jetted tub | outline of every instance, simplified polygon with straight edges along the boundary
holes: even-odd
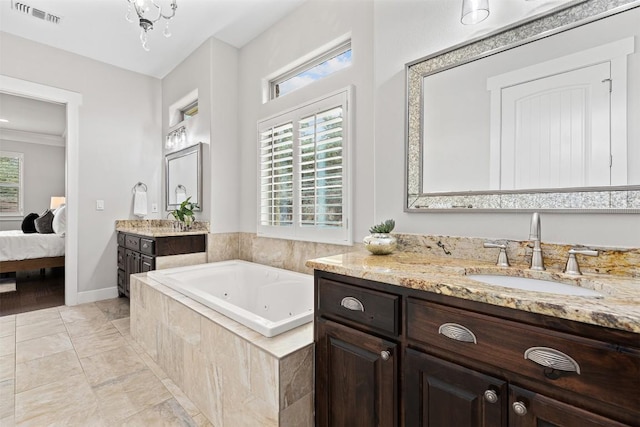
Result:
[[[148,277],[195,300],[267,337],[272,337],[309,322],[313,320],[313,276],[239,260],[234,260],[152,271],[148,272]]]

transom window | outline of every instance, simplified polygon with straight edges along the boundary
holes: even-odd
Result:
[[[276,117],[258,123],[259,155],[259,204],[258,233],[263,236],[346,244],[352,243],[349,227],[350,216],[348,171],[349,157],[348,106],[349,89],[297,108]]]
[[[352,62],[351,42],[348,41],[278,77],[270,81],[270,98],[274,99],[299,89],[313,82],[321,79],[350,66]]]
[[[24,157],[23,153],[7,152],[0,152],[0,216],[23,216],[23,202],[24,198],[23,189],[23,169]]]

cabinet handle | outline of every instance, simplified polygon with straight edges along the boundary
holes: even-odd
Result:
[[[524,352],[524,358],[532,361],[542,366],[551,368],[556,370],[580,373],[580,368],[578,363],[572,358],[564,353],[552,348],[544,347],[531,347]]]
[[[498,395],[495,390],[489,389],[485,391],[483,395],[485,400],[490,403],[496,403],[498,400]]]
[[[527,409],[525,403],[524,403],[520,401],[517,401],[512,404],[512,407],[517,416],[523,416],[527,414]]]
[[[454,323],[444,323],[438,328],[438,333],[443,335],[451,339],[464,342],[471,342],[477,345],[477,341],[475,335],[467,328],[461,325]]]
[[[391,355],[390,351],[384,350],[382,351],[381,351],[380,355],[383,361],[387,361],[390,359]]]
[[[348,296],[344,297],[341,301],[341,306],[349,310],[355,311],[359,311],[364,312],[365,310],[363,305],[361,301],[354,297]]]

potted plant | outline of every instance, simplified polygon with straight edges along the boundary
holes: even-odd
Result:
[[[195,219],[193,210],[198,208],[197,203],[190,202],[191,196],[190,196],[180,204],[179,208],[171,212],[171,215],[179,222],[181,230],[188,230],[191,226]]]
[[[372,234],[364,238],[363,242],[367,250],[368,250],[375,255],[384,255],[392,253],[397,248],[397,239],[389,233],[395,228],[395,222],[392,218],[377,225],[372,226],[369,230]]]

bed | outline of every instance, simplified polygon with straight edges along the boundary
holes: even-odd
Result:
[[[52,233],[51,234],[29,233],[24,233],[20,230],[9,230],[7,231],[0,231],[0,273],[6,273],[64,266],[65,260],[65,240],[64,235]]]

